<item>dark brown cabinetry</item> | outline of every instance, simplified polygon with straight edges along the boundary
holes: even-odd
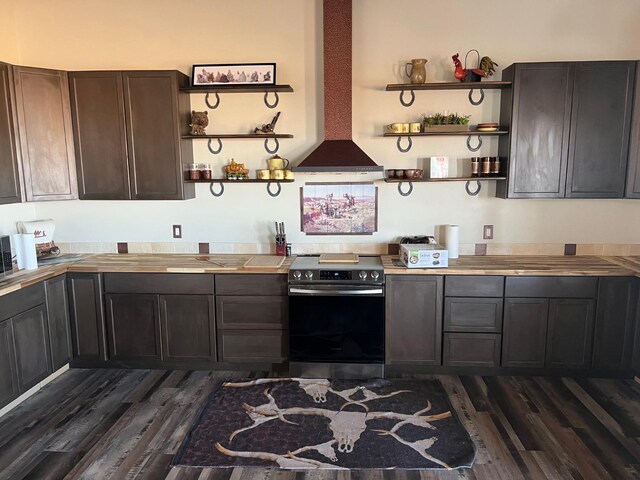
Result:
[[[54,372],[55,371],[71,361],[71,336],[66,277],[64,274],[59,276],[45,281],[46,302],[49,334],[51,350],[51,359]]]
[[[500,364],[503,309],[504,276],[446,276],[445,280],[443,365],[448,366],[475,366],[496,367]]]
[[[441,365],[443,284],[443,278],[439,276],[405,275],[387,275],[386,280],[386,363],[395,364]]]
[[[189,111],[189,96],[185,93],[180,93],[179,89],[188,85],[189,78],[177,71],[103,71],[98,72],[74,72],[70,74],[70,85],[74,131],[76,144],[80,197],[84,199],[180,199],[193,198],[195,194],[194,184],[183,184],[183,163],[190,163],[192,158],[192,143],[180,139],[188,133]]]
[[[12,67],[10,65],[0,62],[0,173],[0,204],[16,203],[21,201],[21,195],[19,169],[15,131],[16,129],[14,111]]]
[[[633,113],[631,128],[631,136],[629,150],[629,159],[627,175],[626,198],[640,198],[640,62],[636,62],[636,80]]]
[[[44,289],[43,284],[37,284],[0,297],[0,376],[0,408],[47,377],[52,371],[50,352]]]
[[[638,307],[638,294],[639,286],[636,278],[626,277],[608,277],[600,279],[598,294],[593,356],[593,369],[618,372],[629,370],[631,365]]]
[[[15,66],[13,72],[16,102],[16,112],[26,201],[78,199],[74,149],[71,123],[67,72],[63,71]]]
[[[252,362],[269,363],[280,363],[288,359],[288,304],[286,275],[260,274],[242,275],[226,274],[216,276],[216,313],[219,360],[223,362],[240,363]]]
[[[160,295],[160,312],[163,355],[165,360],[172,361],[193,361],[216,362],[216,349],[214,299],[213,295]]]
[[[106,339],[102,290],[102,275],[91,273],[67,273],[67,280],[73,351],[73,359],[72,366],[83,366],[84,363],[94,365],[106,361],[107,357]]]
[[[623,198],[628,155],[631,113],[636,64],[628,61],[610,62],[573,62],[514,64],[503,71],[503,79],[513,81],[513,87],[503,90],[501,108],[501,127],[509,130],[510,134],[500,138],[499,155],[507,160],[508,180],[497,183],[497,196],[503,198],[575,197],[582,198]]]
[[[516,367],[553,368],[589,368],[591,364],[594,312],[598,283],[598,279],[591,277],[508,277],[505,286],[504,322],[503,335],[502,366]]]

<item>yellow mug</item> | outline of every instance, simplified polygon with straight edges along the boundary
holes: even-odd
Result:
[[[409,124],[409,132],[412,133],[420,133],[422,124],[418,122],[414,122]]]
[[[289,161],[280,157],[281,156],[275,155],[273,157],[267,160],[269,167],[270,170],[281,170],[289,166]]]
[[[403,123],[402,126],[402,133],[409,133],[410,131],[410,124],[408,123]]]
[[[284,179],[287,180],[293,180],[294,178],[294,173],[292,170],[288,169],[287,169],[285,170],[284,171]]]
[[[257,170],[257,178],[261,180],[269,180],[270,178],[270,170],[266,169],[261,169]]]
[[[271,178],[271,179],[276,180],[283,180],[284,178],[284,170],[280,169],[270,170]]]
[[[403,124],[401,123],[395,123],[388,125],[388,128],[391,133],[402,133],[403,128]]]

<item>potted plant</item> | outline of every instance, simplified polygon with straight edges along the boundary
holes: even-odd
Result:
[[[459,116],[458,114],[436,113],[428,116],[424,114],[423,115],[424,132],[440,132],[463,131],[468,131],[469,127],[470,115]]]

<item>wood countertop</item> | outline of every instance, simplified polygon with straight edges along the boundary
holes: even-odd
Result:
[[[543,276],[640,276],[640,257],[610,257],[588,256],[463,256],[454,260],[450,260],[448,268],[436,268],[408,269],[402,264],[397,256],[382,256],[385,274],[442,275],[520,275]]]
[[[136,273],[237,273],[248,274],[271,273],[286,274],[295,256],[285,258],[284,262],[279,268],[249,269],[243,268],[244,264],[252,255],[238,255],[154,254],[99,254],[91,255],[74,262],[41,266],[37,270],[17,272],[0,279],[0,296],[68,272],[106,273],[111,272]],[[382,256],[385,274],[440,275],[520,275],[575,276],[640,276],[640,256],[614,257],[584,256],[463,256],[455,260],[451,260],[449,268],[433,269],[408,269],[401,265],[397,256]]]

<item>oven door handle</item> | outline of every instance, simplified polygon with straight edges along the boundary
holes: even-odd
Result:
[[[347,289],[326,289],[314,288],[292,287],[288,289],[290,295],[312,295],[335,296],[367,295],[377,296],[381,296],[385,293],[383,288],[369,288]]]

